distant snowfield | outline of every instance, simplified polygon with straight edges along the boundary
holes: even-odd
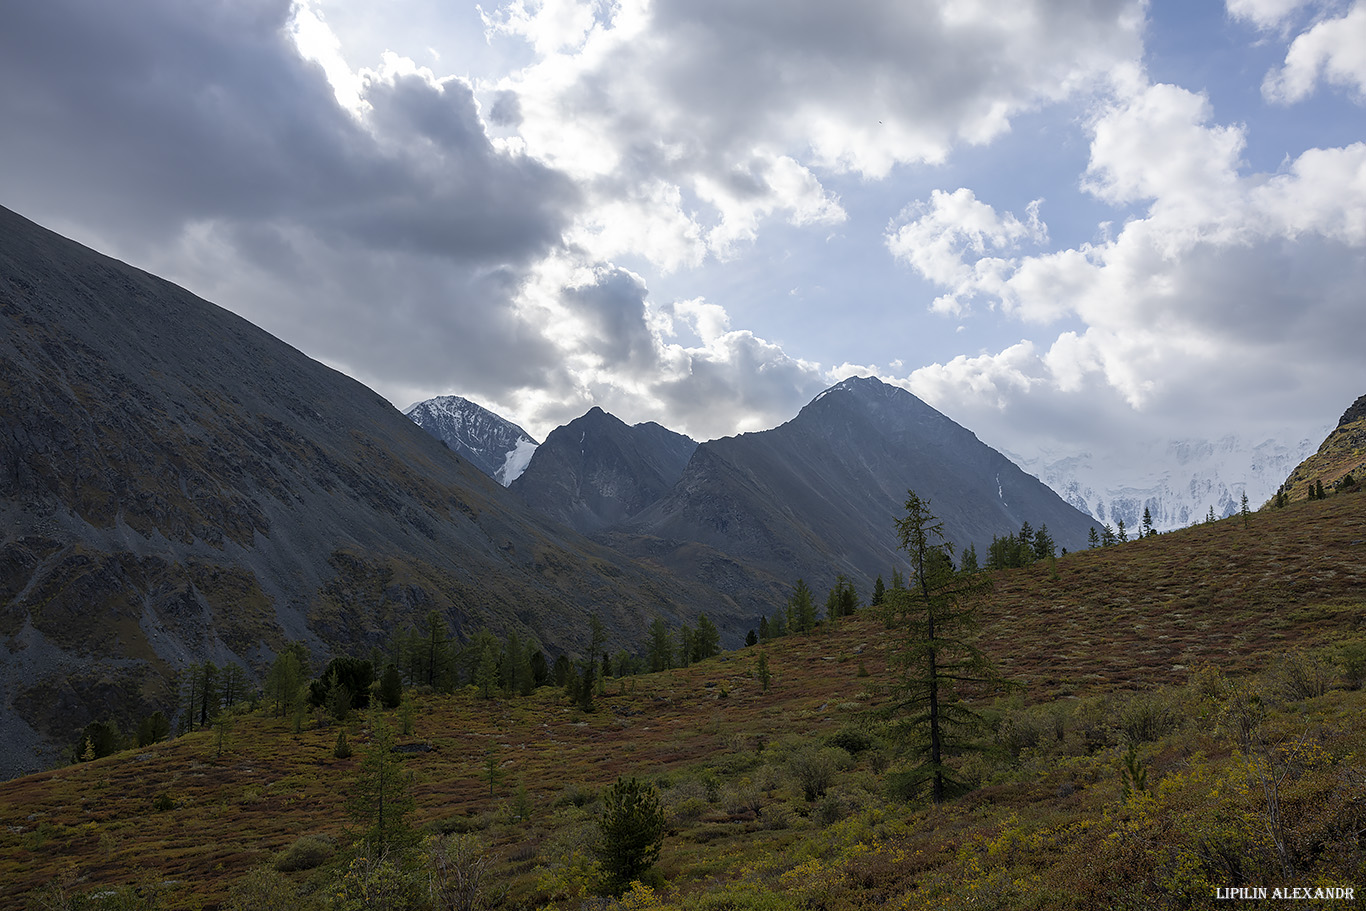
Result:
[[[1217,518],[1237,514],[1245,493],[1253,510],[1267,502],[1293,469],[1316,450],[1318,443],[1306,438],[1291,446],[1271,439],[1253,444],[1231,435],[1214,441],[1184,439],[1137,448],[1122,464],[1084,452],[1069,453],[1047,452],[1030,459],[1006,452],[1013,461],[1045,483],[1068,502],[1097,519],[1117,527],[1120,519],[1131,532],[1140,527],[1144,510],[1148,510],[1158,531],[1168,531],[1203,521],[1212,507]]]

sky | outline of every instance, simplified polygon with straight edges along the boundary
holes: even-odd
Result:
[[[701,440],[777,426],[828,385],[857,373],[904,386],[994,446],[1027,456],[1089,451],[1124,473],[1139,445],[1175,439],[1319,440],[1366,382],[1366,0],[1011,0],[590,0],[119,0],[45,0],[10,5],[0,35],[0,203],[69,237],[183,285],[374,388],[400,408],[439,394],[462,394],[517,422],[538,438],[597,404],[630,423],[652,420]]]

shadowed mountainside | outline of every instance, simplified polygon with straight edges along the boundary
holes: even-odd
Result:
[[[258,670],[287,639],[303,639],[317,655],[380,644],[394,628],[437,610],[459,634],[474,625],[516,630],[558,647],[571,647],[586,635],[588,613],[602,613],[616,643],[631,644],[656,614],[673,622],[702,604],[732,637],[751,623],[726,598],[647,569],[538,515],[364,386],[322,365],[238,317],[154,276],[112,260],[0,208],[0,543],[0,636],[7,650],[0,671],[0,774],[10,775],[51,762],[85,723],[114,713],[125,726],[153,707],[172,708],[177,671],[191,661],[237,662]]]
[[[929,499],[944,525],[944,536],[961,548],[974,543],[982,560],[993,537],[1017,533],[1026,520],[1035,528],[1045,524],[1060,547],[1083,549],[1094,520],[1063,501],[1052,490],[962,427],[906,391],[870,378],[853,378],[822,392],[792,420],[774,429],[700,444],[672,491],[616,529],[608,540],[622,550],[674,567],[691,565],[698,548],[707,548],[779,580],[807,579],[819,594],[843,572],[867,594],[874,578],[900,564],[893,524],[903,513],[908,488]],[[747,592],[729,589],[722,579],[702,578],[743,600]]]
[[[524,473],[510,486],[537,510],[584,533],[597,531],[631,517],[666,493],[681,475],[698,443],[652,422],[630,426],[595,406],[588,413],[551,432],[532,457]]]

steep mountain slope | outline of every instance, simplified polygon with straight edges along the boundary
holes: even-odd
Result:
[[[0,774],[14,774],[53,759],[83,725],[121,707],[124,726],[152,707],[170,708],[176,672],[192,660],[237,661],[257,670],[286,639],[303,639],[320,659],[334,649],[379,645],[394,627],[438,610],[458,633],[483,623],[567,647],[585,636],[588,612],[602,612],[614,639],[625,645],[642,635],[651,616],[691,617],[703,601],[724,630],[744,624],[725,597],[662,577],[543,518],[361,384],[321,365],[249,323],[156,277],[109,259],[0,208],[0,636],[5,656],[0,672]]]
[[[463,397],[451,395],[435,398],[414,404],[404,413],[419,426],[468,460],[486,474],[506,487],[522,473],[538,444],[519,426]]]
[[[894,520],[902,514],[908,488],[931,500],[931,510],[943,521],[946,538],[962,547],[972,542],[983,557],[992,537],[1017,532],[1025,521],[1048,529],[1061,548],[1082,549],[1093,521],[976,437],[906,391],[867,377],[847,380],[815,397],[794,419],[774,429],[703,443],[670,493],[620,528],[611,543],[631,553],[649,554],[666,565],[684,565],[681,556],[700,544],[787,582],[802,576],[820,592],[843,572],[867,593],[872,579],[906,563],[896,549]],[[744,601],[745,591],[731,591]]]
[[[542,513],[585,533],[593,532],[628,519],[660,497],[678,480],[698,444],[653,422],[629,426],[596,406],[586,414],[551,432],[534,454],[524,473],[509,486]]]
[[[1244,493],[1255,507],[1269,498],[1291,469],[1313,452],[1309,439],[1293,444],[1268,439],[1254,444],[1233,436],[1215,440],[1176,440],[1150,445],[1134,444],[1129,461],[1122,467],[1094,457],[1091,453],[1051,454],[1028,459],[1010,454],[1013,461],[1037,476],[1073,506],[1115,527],[1121,519],[1130,530],[1139,527],[1146,508],[1157,530],[1165,532],[1203,520],[1212,506],[1217,518],[1237,514]],[[1128,483],[1116,485],[1113,479],[1123,476]],[[1153,472],[1150,466],[1164,466]]]
[[[1309,486],[1321,482],[1327,490],[1333,490],[1349,473],[1357,484],[1366,483],[1366,395],[1362,395],[1344,412],[1337,425],[1328,435],[1318,449],[1291,472],[1284,483],[1284,489],[1291,500],[1307,499]]]

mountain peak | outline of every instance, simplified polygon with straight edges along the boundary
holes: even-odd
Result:
[[[524,469],[537,445],[536,441],[517,425],[478,404],[458,395],[443,395],[413,405],[404,413],[415,423],[472,463],[483,472],[506,487]]]

